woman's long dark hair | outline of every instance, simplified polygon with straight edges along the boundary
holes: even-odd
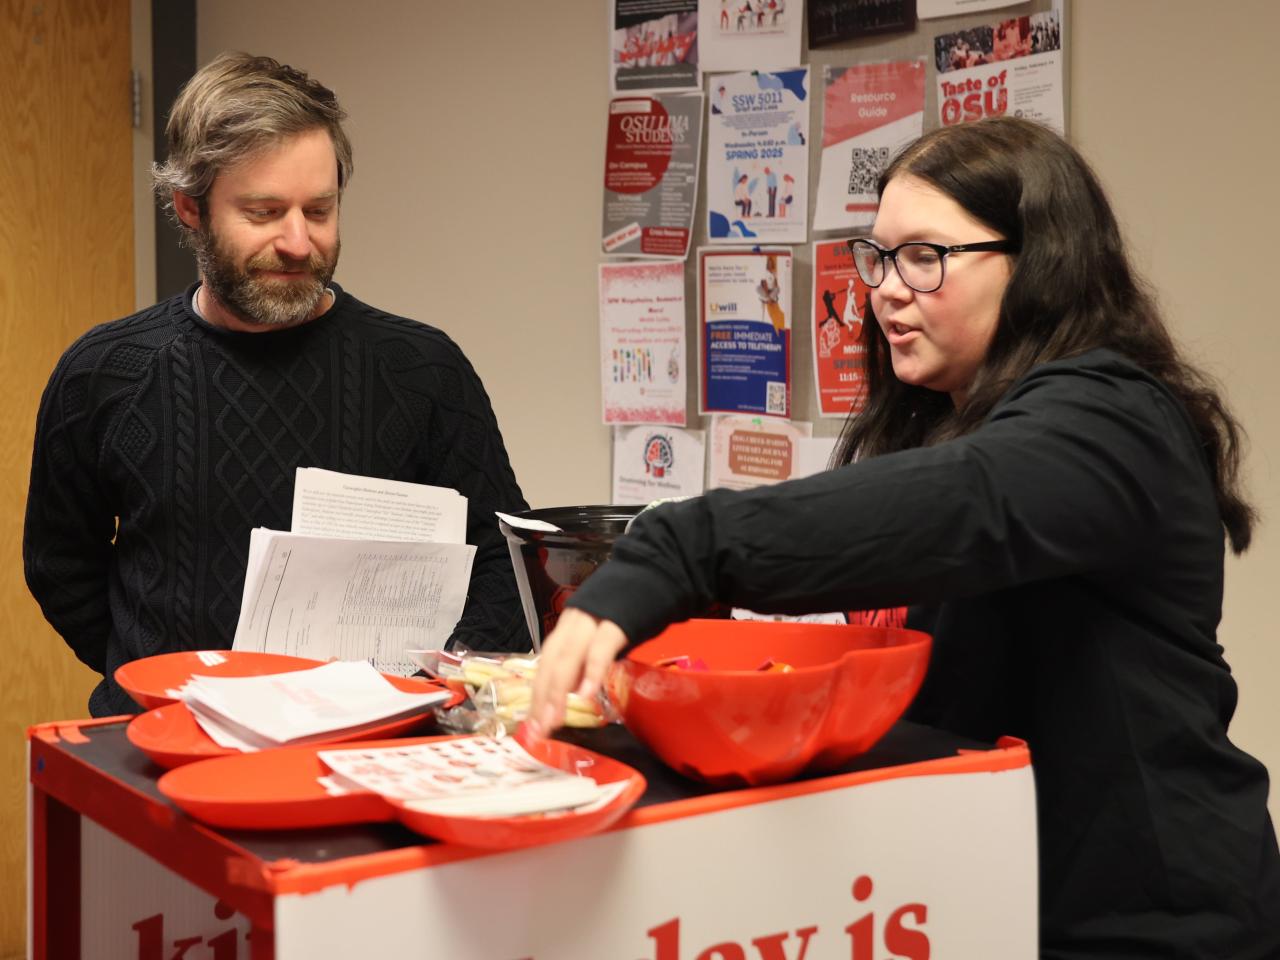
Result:
[[[1249,546],[1256,514],[1244,495],[1240,473],[1243,433],[1212,380],[1181,357],[1148,290],[1131,268],[1114,214],[1097,179],[1083,158],[1058,135],[1039,124],[1007,116],[933,130],[904,150],[880,177],[880,194],[893,177],[910,175],[941,191],[971,215],[1017,245],[1011,277],[1003,297],[994,338],[960,409],[955,408],[947,394],[900,382],[893,373],[889,349],[868,302],[862,336],[866,347],[867,406],[845,424],[835,460],[841,463],[947,440],[975,430],[1012,385],[1037,365],[1104,347],[1122,354],[1164,383],[1182,401],[1199,435],[1212,472],[1220,515],[1233,551],[1241,553]]]

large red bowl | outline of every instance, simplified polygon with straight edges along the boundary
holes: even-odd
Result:
[[[663,634],[637,647],[614,666],[609,679],[609,692],[628,729],[669,766],[687,776],[719,786],[756,785],[786,780],[807,769],[830,769],[869,749],[904,712],[924,679],[932,638],[918,631],[884,627],[756,621],[694,620],[669,627]],[[683,669],[660,664],[680,655],[703,660],[708,670]],[[790,672],[762,671],[756,668],[769,659],[792,666]]]

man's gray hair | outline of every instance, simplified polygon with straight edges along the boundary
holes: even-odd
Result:
[[[339,192],[345,188],[353,172],[352,148],[340,122],[346,117],[333,92],[301,71],[271,59],[242,53],[222,53],[196,73],[184,87],[175,102],[166,125],[167,159],[153,166],[153,183],[158,199],[179,226],[172,202],[172,191],[179,191],[196,199],[202,211],[207,210],[207,195],[220,172],[282,142],[286,138],[319,128],[329,131],[337,159]]]

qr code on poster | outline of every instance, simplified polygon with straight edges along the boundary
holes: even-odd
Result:
[[[890,161],[890,152],[888,147],[876,147],[872,148],[852,147],[851,164],[848,192],[852,194],[875,193],[879,177]]]
[[[787,415],[786,394],[786,384],[782,382],[767,382],[766,409],[767,414]]]

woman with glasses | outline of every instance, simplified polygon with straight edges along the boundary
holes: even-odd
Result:
[[[818,476],[744,492],[719,491],[643,513],[603,567],[580,588],[544,646],[531,718],[543,731],[558,726],[568,690],[593,693],[615,655],[717,601],[771,613],[912,606],[908,623],[934,635],[933,660],[909,718],[989,742],[1006,733],[1029,741],[1037,784],[1042,956],[1057,958],[1280,957],[1280,855],[1267,810],[1267,771],[1226,737],[1237,691],[1215,634],[1221,611],[1225,545],[1238,553],[1248,547],[1255,519],[1239,480],[1241,432],[1217,388],[1183,358],[1129,262],[1109,203],[1085,161],[1059,136],[1026,120],[999,118],[935,130],[907,148],[883,174],[875,228],[849,242],[859,273],[870,289],[862,336],[867,352],[868,406],[845,427],[836,468]]]

